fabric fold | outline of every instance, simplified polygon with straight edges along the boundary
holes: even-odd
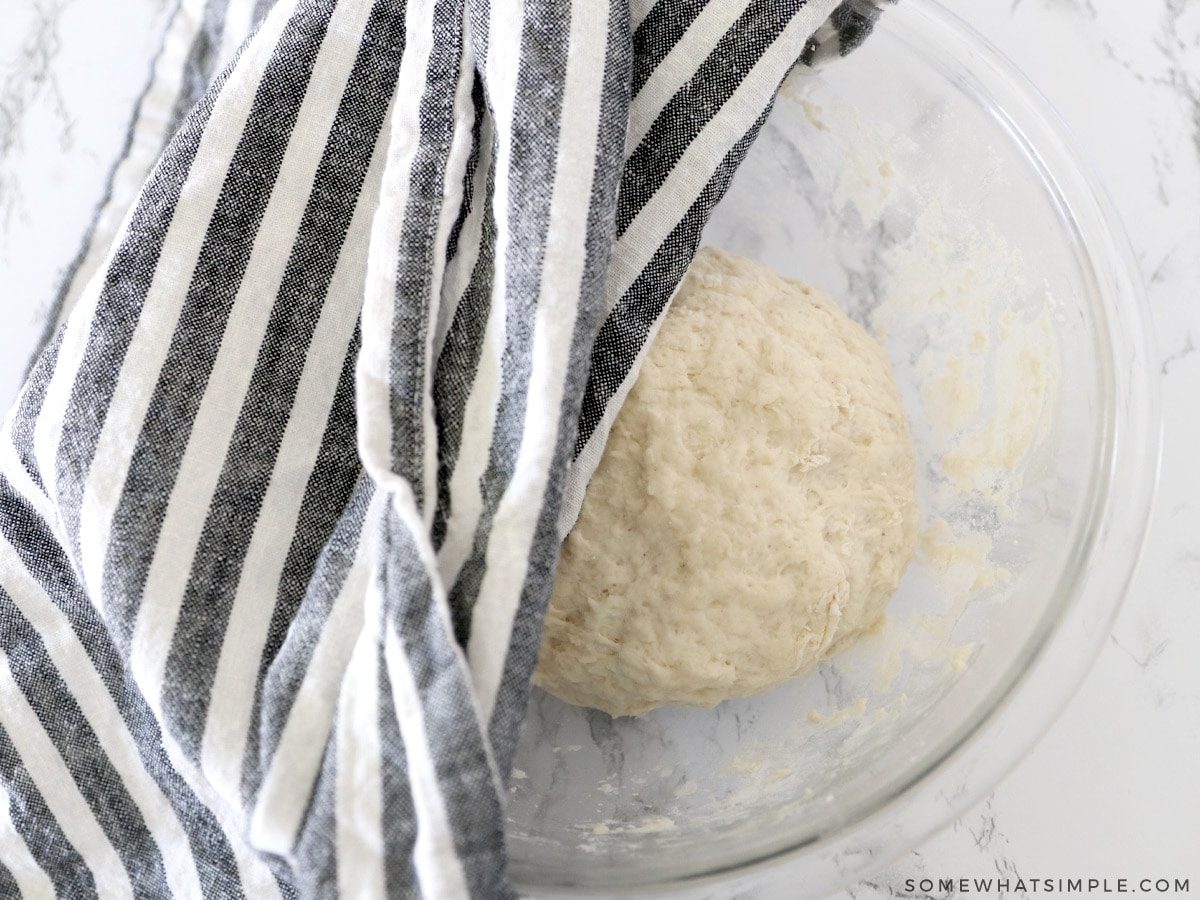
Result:
[[[277,4],[211,1],[202,28],[170,27],[197,40],[186,66],[233,53],[170,139],[114,234],[105,234],[123,199],[115,193],[86,252],[65,291],[61,319],[0,432],[0,802],[0,881],[79,896],[515,897],[506,875],[504,800],[559,553],[609,429],[706,224],[766,117],[780,83],[798,59],[839,55],[859,43],[878,12],[874,0],[634,0],[282,0]],[[192,81],[174,72],[175,97],[142,100],[179,103]],[[236,54],[229,42],[254,21],[258,29]]]

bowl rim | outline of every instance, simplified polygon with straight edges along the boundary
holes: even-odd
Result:
[[[1102,317],[1095,338],[1104,367],[1105,402],[1086,501],[1072,547],[1042,621],[1007,671],[966,720],[900,776],[858,797],[833,831],[691,873],[620,886],[621,897],[656,896],[726,883],[733,877],[747,883],[808,861],[806,886],[825,893],[879,871],[975,805],[1026,757],[1078,691],[1108,636],[1140,562],[1155,497],[1161,460],[1161,411],[1150,314],[1134,252],[1112,202],[1077,139],[1046,97],[984,36],[936,0],[905,0],[876,26],[896,31],[899,40],[913,46],[905,30],[923,29],[920,42],[959,50],[952,58],[971,57],[972,73],[981,76],[975,90],[992,99],[985,107],[996,116],[1043,176],[1082,255],[1079,266],[1092,283]],[[537,878],[540,867],[523,867],[513,859],[512,880],[523,891],[574,896],[604,896],[593,886]],[[1021,125],[1007,117],[1007,109],[1021,106]],[[897,813],[904,813],[903,837],[896,840]],[[1010,102],[999,104],[998,86]]]

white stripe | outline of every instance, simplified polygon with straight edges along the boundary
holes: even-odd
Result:
[[[239,802],[246,742],[253,710],[256,683],[286,559],[293,538],[309,478],[314,467],[360,309],[362,287],[366,266],[365,243],[378,195],[384,140],[378,140],[314,332],[276,459],[243,563],[210,694],[221,701],[211,705],[202,743],[201,764],[206,775],[231,802]],[[210,387],[204,400],[223,405],[248,387],[247,380],[238,386]],[[232,356],[225,378],[249,378],[254,354],[244,349],[241,364]],[[199,457],[222,445],[210,433],[202,439]],[[261,337],[269,310],[261,310],[264,314],[254,325]],[[329,85],[313,85],[318,92],[332,96]],[[231,319],[229,329],[247,330],[250,326],[237,324]],[[344,27],[365,25],[365,17]],[[322,141],[304,141],[312,147],[321,147]],[[226,423],[232,425],[236,417],[228,416]],[[337,69],[327,77],[339,77]],[[358,6],[369,10],[368,2]],[[305,191],[296,200],[309,196]]]
[[[11,800],[4,786],[0,783],[0,862],[12,876],[23,900],[55,900],[55,888],[50,878],[34,859],[22,835],[17,830],[10,816]]]
[[[461,861],[457,854],[447,811],[440,789],[436,765],[430,750],[419,693],[400,639],[390,624],[386,627],[384,650],[398,723],[405,748],[408,776],[416,818],[417,831],[413,855],[413,866],[423,895],[444,900],[465,900],[470,897]]]
[[[631,102],[629,126],[626,138],[626,157],[643,141],[654,122],[677,92],[694,77],[700,64],[707,59],[749,4],[749,0],[723,0],[706,4],[676,43],[656,67]]]
[[[189,785],[198,798],[214,815],[220,823],[233,850],[242,883],[257,900],[279,900],[278,887],[273,875],[256,855],[247,848],[241,837],[241,825],[235,822],[211,789],[191,767],[168,734],[162,732],[163,744],[174,767]],[[186,844],[174,844],[175,848],[186,847]]]
[[[578,519],[585,496],[588,481],[598,465],[603,452],[605,442],[625,401],[635,382],[642,365],[665,319],[665,312],[650,324],[646,340],[638,351],[627,375],[607,403],[600,419],[584,447],[578,455],[566,481],[557,524],[557,535],[560,543],[566,538]],[[669,308],[670,302],[663,309]]]
[[[482,341],[481,353],[475,378],[465,407],[459,454],[450,481],[450,513],[438,558],[439,570],[443,585],[454,585],[473,547],[477,526],[483,509],[482,480],[490,459],[490,451],[501,384],[501,364],[504,348],[504,325],[501,319],[501,311],[493,307],[489,312]]]
[[[233,59],[241,45],[251,34],[253,26],[253,15],[256,4],[255,0],[228,0],[222,34],[222,41],[217,61],[217,71],[221,70]]]
[[[818,0],[796,15],[719,111],[700,132],[652,198],[630,224],[612,250],[606,284],[606,315],[610,314],[714,174],[732,146],[754,124],[793,60],[797,58],[808,35],[823,21],[838,0]],[[605,410],[602,419],[577,457],[567,479],[558,525],[560,538],[567,534],[577,519],[587,484],[598,464],[611,427],[636,377],[648,346],[648,340]],[[651,340],[661,323],[661,315],[650,331]]]
[[[73,310],[104,258],[106,252],[116,236],[125,230],[121,223],[128,215],[151,168],[159,156],[169,136],[173,111],[182,89],[183,79],[191,49],[201,27],[206,0],[185,0],[168,24],[161,51],[155,62],[149,87],[140,103],[129,146],[113,173],[110,196],[97,218],[84,258],[74,274],[56,323],[60,325]]]
[[[321,632],[283,728],[278,745],[260,789],[251,821],[251,841],[257,849],[284,857],[290,857],[317,781],[335,717],[338,693],[363,626],[363,608],[369,569],[361,550],[348,573]]]
[[[47,495],[57,506],[57,451],[61,440],[66,411],[77,375],[83,362],[85,350],[101,288],[101,280],[96,278],[90,286],[75,315],[70,318],[61,339],[54,370],[46,390],[34,429],[34,452],[39,473]]]
[[[362,347],[356,372],[358,400],[358,446],[365,469],[381,489],[409,498],[415,493],[403,474],[394,471],[390,376],[397,283],[398,251],[404,231],[414,164],[421,138],[420,104],[425,93],[429,61],[433,46],[433,16],[436,0],[412,0],[406,10],[406,42],[397,81],[395,112],[378,211],[372,228],[363,312]],[[433,324],[437,320],[444,255],[435,248],[427,327],[424,337],[424,382],[421,389],[423,458],[422,481],[425,526],[417,533],[427,535],[436,507],[436,435],[430,385]],[[447,232],[439,222],[438,234],[444,249]],[[456,120],[465,114],[459,108]]]
[[[472,205],[460,231],[455,259],[445,262],[450,233],[464,202],[467,163],[472,149],[475,109],[471,94],[475,76],[475,59],[471,44],[470,17],[464,13],[463,42],[458,83],[453,107],[454,131],[447,159],[443,187],[443,201],[434,243],[433,272],[430,292],[441,299],[431,314],[433,325],[426,362],[427,371],[431,380],[434,365],[444,343],[445,335],[468,283],[478,250],[478,235],[482,206],[477,191],[486,191],[486,181],[480,179],[480,165],[488,155],[481,145],[478,156]],[[433,454],[427,461],[427,469],[430,474],[429,489],[436,492],[437,453],[433,444]],[[485,121],[481,130],[481,142],[490,131]],[[464,247],[463,240],[475,240],[471,247]],[[429,501],[430,522],[435,504]],[[429,421],[432,425],[432,406]]]
[[[39,516],[61,546],[68,546],[64,539],[57,509],[29,474],[19,455],[14,432],[15,419],[25,392],[30,388],[30,382],[26,382],[16,404],[10,410],[0,431],[0,469],[14,491],[22,497]]]
[[[496,309],[489,308],[476,375],[466,402],[459,451],[450,486],[450,517],[447,523],[446,536],[438,553],[438,569],[443,585],[453,584],[469,554],[483,504],[479,486],[488,461],[496,406],[499,398],[500,360],[503,350],[503,328],[496,326]],[[458,306],[469,286],[479,255],[483,220],[487,207],[487,182],[492,153],[493,128],[490,116],[485,116],[480,129],[479,146],[471,208],[461,231],[457,254],[450,264],[443,289],[444,306],[439,317],[433,343],[433,359],[439,355]],[[470,84],[473,77],[473,59],[466,57],[472,69],[465,66],[459,90],[468,89],[457,99],[461,103],[470,104]],[[469,121],[462,119],[463,134],[469,137]],[[470,42],[469,29],[463,42]],[[436,475],[436,464],[430,470]]]
[[[492,5],[489,21],[489,49],[486,63],[493,116],[486,117],[480,137],[485,149],[480,156],[478,172],[484,174],[492,162],[494,136],[503,135],[496,153],[492,207],[496,231],[491,300],[477,372],[465,407],[459,454],[451,479],[451,514],[439,556],[439,571],[443,584],[453,584],[470,553],[483,506],[480,484],[489,459],[501,382],[501,361],[505,343],[507,250],[510,240],[506,215],[508,207],[508,173],[511,162],[511,124],[517,72],[516,63],[521,40],[523,5],[517,2]],[[478,226],[481,231],[486,197],[486,175],[474,201],[479,212]],[[471,272],[463,271],[461,290],[455,290],[456,297],[466,290]],[[477,232],[471,232],[472,245],[477,247],[480,239]]]
[[[487,551],[487,567],[473,614],[468,656],[479,702],[486,721],[490,720],[508,652],[512,625],[527,572],[528,555],[544,500],[545,489],[556,446],[562,399],[586,257],[586,242],[602,83],[595,73],[603,70],[607,41],[607,2],[577,6],[572,17],[555,177],[549,219],[555,226],[548,230],[534,330],[531,372],[523,433],[513,478],[500,501]]]
[[[105,279],[98,275],[89,282],[76,311],[68,320],[61,339],[53,371],[34,426],[34,453],[46,496],[57,506],[57,454],[66,418],[66,411],[78,373],[82,367],[90,333]],[[115,242],[108,252],[104,266],[106,271],[115,256],[118,246]],[[132,208],[122,226],[122,232],[128,229]]]
[[[633,0],[630,4],[630,17],[631,31],[636,31],[649,13],[660,0]]]
[[[491,0],[488,12],[488,32],[486,68],[487,93],[498,133],[506,137],[511,134],[511,124],[513,119],[518,71],[522,56],[522,40],[525,14],[524,0]],[[512,155],[507,141],[502,141],[499,175],[509,171],[508,158]],[[494,207],[502,213],[507,210],[507,206],[497,203]]]
[[[454,130],[443,177],[443,195],[433,247],[433,262],[429,295],[438,302],[431,301],[429,325],[424,346],[425,391],[423,396],[424,464],[424,519],[427,531],[432,525],[436,509],[438,464],[437,429],[434,412],[432,386],[436,360],[435,351],[437,324],[443,317],[440,304],[445,295],[444,279],[449,236],[463,203],[465,174],[471,149],[474,109],[471,94],[475,70],[475,58],[471,46],[470,15],[463,11],[463,43],[460,58],[459,78],[453,106]]]
[[[76,785],[74,778],[14,678],[7,653],[0,649],[0,719],[27,771],[63,834],[79,854],[94,879],[99,896],[115,900],[133,897],[132,887],[125,867]]]
[[[433,355],[436,360],[441,355],[447,335],[459,306],[471,282],[481,252],[482,226],[488,206],[487,180],[492,160],[493,125],[490,115],[485,115],[481,123],[478,154],[470,209],[461,229],[455,255],[448,263],[442,291],[442,297],[434,336]]]
[[[825,0],[806,7],[804,13],[796,15],[738,86],[730,97],[689,145],[656,192],[634,218],[613,248],[606,285],[607,308],[609,313],[628,290],[654,254],[703,190],[732,147],[758,119],[792,62],[797,58],[810,31],[811,9],[829,7],[836,0]]]
[[[0,534],[0,585],[42,638],[48,655],[96,736],[99,744],[135,805],[162,854],[167,882],[173,895],[180,897],[200,897],[202,893],[198,874],[191,853],[178,851],[188,846],[188,836],[168,799],[143,765],[136,741],[126,727],[120,711],[67,618],[22,565],[14,547]]]
[[[367,589],[364,613],[364,626],[355,647],[339,697],[337,727],[335,789],[335,839],[339,900],[372,900],[386,896],[384,865],[386,854],[382,828],[382,779],[379,734],[379,622],[380,612],[378,591]],[[378,517],[367,515],[368,529],[376,525]],[[367,533],[365,543],[374,544],[373,536]]]
[[[188,760],[175,740],[163,729],[162,744],[172,766],[192,790],[198,801],[206,807],[216,820],[231,848],[244,894],[257,900],[282,900],[280,889],[274,875],[263,859],[248,846],[243,836],[245,824],[241,810],[229,807],[201,774]]]
[[[496,138],[494,191],[492,206],[497,231],[493,279],[493,303],[503,310],[507,277],[507,252],[511,239],[508,226],[509,194],[509,174],[512,168],[512,127],[524,23],[524,0],[510,0],[502,3],[493,0],[489,9],[489,30],[486,66],[488,95]]]
[[[141,313],[130,342],[98,442],[83,499],[80,526],[82,569],[89,596],[103,608],[103,564],[111,536],[112,519],[124,488],[134,448],[168,350],[209,222],[261,77],[288,19],[273,12],[249,52],[242,56],[234,74],[218,98],[198,149],[197,161],[184,184]],[[97,291],[105,275],[100,271],[92,283]],[[76,317],[72,318],[67,334],[75,327]]]
[[[197,511],[207,510],[219,480],[238,419],[237,412],[248,389],[257,356],[326,142],[310,136],[329,134],[370,11],[370,0],[338,3],[315,63],[312,75],[270,197],[255,236],[253,249],[222,335],[219,348],[170,497],[146,580],[132,638],[130,666],[148,701],[157,711],[174,633],[206,517]],[[237,798],[240,773],[235,762],[232,781],[216,785],[226,795]],[[220,773],[231,776],[228,765]]]

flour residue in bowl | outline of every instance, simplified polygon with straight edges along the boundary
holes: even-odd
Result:
[[[863,121],[853,108],[813,102],[805,75],[793,75],[782,88],[778,102],[797,106],[795,143],[821,195],[830,199],[827,211],[830,252],[851,275],[849,289],[867,296],[847,298],[892,352],[898,379],[907,387],[904,400],[927,466],[922,529],[915,570],[945,598],[937,612],[896,609],[873,640],[871,692],[864,703],[832,702],[829,708],[809,710],[805,718],[814,724],[853,728],[886,718],[897,687],[915,666],[961,674],[978,654],[975,642],[955,639],[955,629],[971,600],[1004,594],[1013,579],[1008,567],[994,558],[994,536],[1000,523],[1019,515],[1019,496],[1027,469],[1050,434],[1060,372],[1054,327],[1056,304],[1045,287],[1027,283],[1024,259],[988,221],[980,221],[954,204],[948,184],[914,180],[905,163],[919,153],[915,140],[889,127]],[[855,261],[838,241],[847,232],[874,237]]]
[[[984,188],[963,184],[965,176],[928,163],[913,136],[862,119],[819,79],[807,75],[787,83],[768,122],[704,240],[762,261],[789,277],[812,281],[878,337],[888,351],[917,446],[922,517],[917,551],[881,628],[824,663],[813,674],[751,699],[727,702],[710,711],[660,709],[639,720],[612,720],[555,707],[539,714],[531,748],[583,743],[567,779],[563,757],[542,760],[521,783],[522,813],[531,818],[574,802],[570,817],[548,818],[541,835],[566,825],[582,852],[607,857],[628,853],[661,855],[695,844],[771,834],[822,834],[839,803],[891,778],[907,753],[916,760],[963,723],[962,712],[1033,627],[1026,590],[1042,555],[1037,541],[1061,534],[1062,504],[1053,493],[1063,484],[1062,424],[1079,407],[1060,395],[1061,341],[1076,353],[1049,287],[1031,274],[1043,271],[1036,246],[1009,222],[971,215]],[[797,192],[776,203],[783,178]],[[672,830],[653,830],[663,818],[676,824]],[[939,146],[960,146],[939,135]]]
[[[1047,436],[1059,379],[1052,321],[1054,299],[1047,295],[1036,305],[1029,303],[1021,256],[990,228],[951,211],[943,193],[934,193],[914,220],[909,238],[893,247],[884,258],[891,271],[888,293],[875,311],[873,323],[883,338],[918,329],[926,336],[926,348],[909,364],[920,393],[923,416],[936,442],[945,448],[940,455],[940,471],[960,495],[974,492],[986,498],[998,513],[1009,514],[1014,496],[1022,484],[1023,464]]]

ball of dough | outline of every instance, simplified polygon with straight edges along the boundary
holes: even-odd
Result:
[[[824,296],[749,259],[705,248],[693,262],[617,420],[563,552],[534,683],[567,702],[635,716],[662,705],[713,706],[725,699],[753,695],[812,668],[834,648],[878,623],[916,547],[918,517],[913,443],[889,363],[882,346]]]

